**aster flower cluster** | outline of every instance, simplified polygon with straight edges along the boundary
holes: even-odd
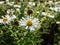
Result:
[[[1,42],[0,40],[0,45],[55,45],[59,44],[60,45],[60,37],[59,39],[60,35],[59,36],[60,32],[60,1],[55,0],[51,1],[53,0],[49,1],[51,0],[7,0],[3,1],[0,1],[0,38]],[[50,41],[47,40],[48,38],[49,40]]]
[[[1,20],[0,18],[0,23],[7,24],[9,24],[11,20],[12,21],[17,17],[14,15],[13,14],[14,11],[12,9],[8,9],[10,10],[7,10],[7,14],[4,16],[2,16]]]

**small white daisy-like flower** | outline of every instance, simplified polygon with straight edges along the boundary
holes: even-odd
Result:
[[[42,12],[42,15],[46,16],[47,13],[46,12]]]
[[[56,24],[60,24],[60,21],[57,21]]]
[[[42,12],[42,15],[45,16],[52,18],[56,17],[54,15],[50,15],[50,13]]]
[[[4,4],[4,1],[0,1],[0,4]]]
[[[8,14],[14,13],[14,10],[12,9],[8,9],[7,11],[7,15]]]
[[[54,11],[59,12],[60,12],[60,7],[55,7]]]
[[[35,6],[35,2],[33,2],[32,5]]]
[[[14,5],[15,8],[21,8],[21,5],[16,5],[18,4]]]
[[[20,9],[18,8],[15,9],[18,11],[20,11]]]
[[[0,18],[1,22],[1,23],[6,24],[10,23],[11,19],[9,16],[5,16],[5,18],[3,15],[1,20]]]
[[[48,15],[48,17],[52,18],[56,17],[53,15]]]
[[[56,2],[55,1],[55,6],[59,7],[60,5],[60,1]]]
[[[33,2],[28,2],[29,5],[33,4],[31,3]]]
[[[7,15],[4,17],[9,17],[10,19],[10,21],[14,21],[15,18],[16,20],[16,16],[15,15],[9,16],[11,15]]]
[[[15,18],[16,20],[16,16],[14,15],[12,15],[11,18],[11,19],[13,22]]]
[[[54,5],[53,1],[48,1],[50,2],[45,2],[45,6],[46,4],[53,5]]]
[[[22,17],[21,21],[20,19],[20,24],[21,26],[25,26],[26,28],[24,29],[30,29],[30,31],[33,30],[35,30],[35,27],[36,29],[39,23],[39,20],[36,18],[30,17],[32,16],[27,16],[26,18]]]
[[[14,2],[7,2],[7,3],[9,6],[13,6],[14,4]]]
[[[9,24],[11,20],[12,21],[15,21],[13,20],[17,17],[15,15],[9,16],[10,15],[6,15],[1,17],[3,18],[1,20],[0,18],[0,23],[5,24]]]
[[[60,12],[60,7],[51,7],[49,8],[53,11]]]
[[[28,2],[28,7],[35,6],[35,2]]]

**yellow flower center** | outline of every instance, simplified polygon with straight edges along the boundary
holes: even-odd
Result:
[[[5,17],[4,16],[3,21],[8,21],[8,19],[9,18]]]
[[[32,21],[31,20],[27,20],[27,25],[30,26],[32,25]]]

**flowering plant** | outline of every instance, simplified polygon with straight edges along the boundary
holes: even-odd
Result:
[[[60,2],[60,1],[51,1],[45,0],[47,1],[40,0],[36,1],[38,0],[29,0],[31,1],[25,0],[27,1],[23,0],[7,0],[3,1],[0,1],[0,45],[58,45],[56,44],[60,45],[60,34],[59,36],[60,32],[60,4],[59,6]]]

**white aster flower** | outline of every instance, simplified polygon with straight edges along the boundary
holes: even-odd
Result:
[[[53,1],[48,1],[50,2],[45,2],[45,5],[48,4],[51,6],[52,5],[54,5]]]
[[[32,5],[35,6],[35,2],[33,2]]]
[[[20,11],[20,9],[18,8],[16,8],[16,11]]]
[[[42,15],[45,16],[46,16],[47,13],[46,12],[42,12]]]
[[[11,14],[12,13],[13,15],[14,11],[13,9],[8,9],[7,12],[7,14]]]
[[[56,11],[57,13],[58,9],[57,7],[56,7],[54,7],[54,11]]]
[[[10,19],[10,21],[14,21],[15,18],[16,20],[16,16],[15,15],[9,16],[11,15],[5,15],[5,17],[9,17]]]
[[[11,19],[9,16],[4,16],[6,17],[2,16],[2,20],[1,18],[0,21],[1,23],[6,24],[10,23]]]
[[[14,13],[14,10],[12,9],[8,9],[7,11],[7,15],[5,15],[5,16],[10,18],[12,22],[15,18],[16,20],[16,16],[12,13]]]
[[[42,15],[45,16],[52,18],[56,17],[54,15],[50,15],[50,13],[42,12]]]
[[[33,4],[31,3],[33,2],[28,2],[29,5]]]
[[[55,1],[55,6],[59,7],[60,5],[60,1],[56,2]]]
[[[16,5],[18,4],[14,5],[15,8],[21,8],[21,5]]]
[[[52,18],[56,17],[53,15],[48,15],[48,17]]]
[[[35,2],[28,2],[28,7],[35,6]]]
[[[55,10],[53,11],[60,12],[60,7],[55,7]]]
[[[30,17],[32,16],[27,16],[26,18],[22,17],[21,21],[20,19],[20,24],[21,26],[25,26],[26,28],[24,29],[30,29],[30,31],[33,30],[35,30],[35,27],[36,29],[39,23],[39,20],[36,18]]]
[[[13,16],[10,16],[12,21],[14,21],[15,18],[16,20],[16,16],[15,15],[11,15]]]
[[[4,1],[0,1],[0,4],[4,4]]]
[[[7,2],[7,3],[9,6],[13,6],[14,4],[14,2]]]
[[[13,20],[17,17],[15,15],[9,16],[10,15],[6,15],[1,17],[3,18],[1,20],[0,18],[0,23],[5,24],[9,24],[11,20],[12,21],[15,21]]]
[[[56,24],[60,24],[60,21],[57,21]]]
[[[60,12],[60,7],[50,7],[51,10],[58,12]]]

